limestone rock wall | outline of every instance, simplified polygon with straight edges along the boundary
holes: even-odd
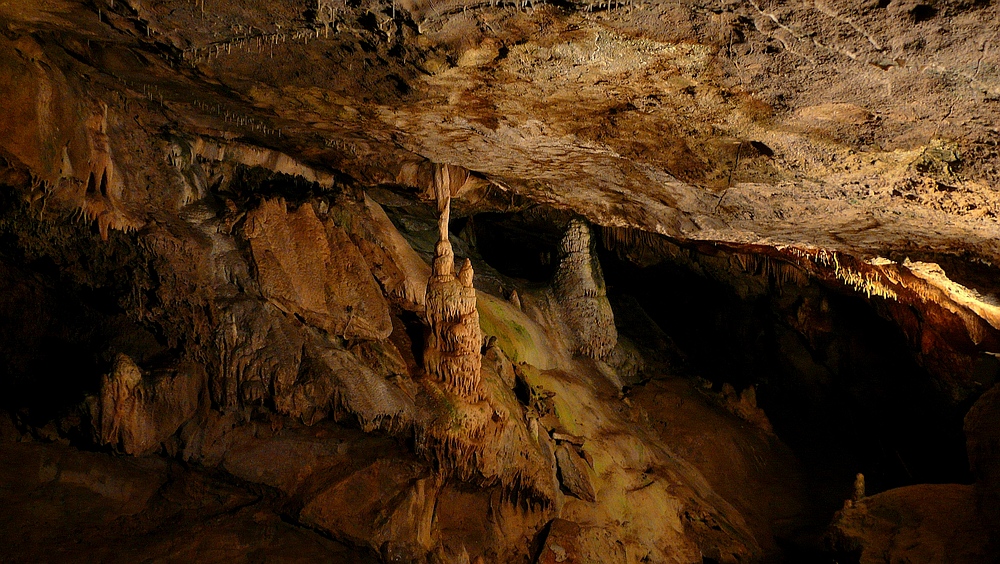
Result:
[[[354,418],[363,428],[391,430],[412,425],[412,401],[405,390],[372,367],[379,359],[366,359],[334,343],[314,329],[286,316],[269,303],[247,300],[233,304],[223,316],[223,320],[215,334],[215,345],[218,351],[217,372],[210,383],[214,406],[225,412],[248,413],[255,407],[272,407],[279,413],[313,424],[327,417]]]
[[[127,358],[118,358],[92,405],[99,443],[137,455],[174,439],[192,460],[225,460],[226,433],[297,421],[310,425],[348,417],[364,431],[390,432],[424,459],[403,467],[385,459],[368,461],[348,483],[287,451],[280,469],[304,482],[288,494],[310,524],[381,550],[385,559],[434,550],[461,558],[530,545],[545,523],[560,512],[567,522],[553,523],[546,546],[554,561],[566,561],[573,537],[587,544],[583,559],[631,557],[656,561],[751,561],[759,552],[736,510],[719,500],[700,475],[643,430],[643,417],[582,363],[569,362],[565,347],[517,359],[552,358],[534,384],[551,390],[552,412],[532,414],[511,392],[510,369],[496,357],[482,366],[480,321],[470,262],[456,269],[445,214],[432,269],[422,262],[372,201],[336,202],[343,177],[398,193],[426,186],[439,198],[489,191],[495,202],[530,196],[611,224],[638,226],[691,239],[808,243],[852,250],[934,248],[995,259],[996,199],[982,184],[995,180],[995,146],[985,124],[997,114],[972,95],[956,108],[949,79],[973,74],[973,67],[940,73],[905,48],[895,47],[888,66],[860,61],[863,77],[844,88],[886,79],[889,102],[854,100],[857,111],[827,106],[825,90],[770,107],[783,93],[754,94],[791,68],[811,84],[816,72],[770,38],[772,14],[752,3],[689,13],[673,4],[651,18],[646,9],[578,12],[562,5],[512,12],[494,39],[470,35],[466,53],[451,53],[449,34],[470,30],[447,8],[421,22],[419,46],[399,19],[377,16],[379,31],[353,23],[373,14],[366,6],[346,7],[336,35],[322,38],[300,6],[267,2],[211,6],[209,18],[178,1],[75,3],[59,1],[0,4],[0,19],[11,28],[0,41],[0,181],[15,186],[30,215],[61,229],[45,252],[23,255],[32,269],[50,259],[59,282],[71,277],[126,315],[164,343],[159,353],[195,357],[206,367],[211,401],[205,401],[198,376],[146,374]],[[588,225],[572,222],[561,245],[553,292],[562,312],[548,316],[546,328],[567,324],[575,353],[606,360],[618,338]],[[412,380],[388,342],[395,308],[423,313],[429,329],[423,360],[428,379]],[[233,169],[192,174],[208,161],[230,161],[301,176],[309,186],[279,187],[298,208],[272,196],[253,210],[259,186],[231,186]],[[994,92],[996,50],[986,46],[994,29],[979,25],[983,34],[912,32],[974,46],[975,78]],[[914,115],[891,91],[920,78],[944,85],[940,115]],[[720,15],[728,57],[721,57],[699,26],[645,31],[627,28],[646,21],[694,22],[708,13]],[[991,492],[993,436],[988,429],[976,434],[974,469]],[[143,253],[108,253],[108,261],[66,260],[51,251],[69,242],[80,248],[142,249]],[[366,68],[373,81],[317,66],[321,51],[339,48],[345,68]],[[576,32],[566,45],[520,35],[541,22]],[[493,529],[471,531],[467,550],[446,534],[487,516]],[[124,270],[148,270],[147,281],[110,287],[95,272],[111,279]],[[23,239],[42,224],[24,221],[3,251],[23,251]],[[189,134],[213,139],[174,154],[172,138]],[[444,504],[435,474],[464,482]],[[990,22],[997,5],[979,2],[967,21]],[[552,444],[564,428],[587,440],[580,448]],[[418,182],[399,171],[412,158],[430,173]],[[249,34],[265,19],[285,30],[267,38]],[[823,80],[851,81],[857,67],[839,67]],[[964,158],[930,137],[960,137]],[[614,32],[593,18],[630,18]],[[563,483],[576,496],[566,501],[556,480],[556,458]],[[373,45],[384,65],[370,66],[371,53],[357,45]],[[553,81],[570,70],[588,84]],[[463,63],[448,72],[431,56]],[[742,56],[736,76],[721,67]],[[885,20],[866,6],[867,25]],[[663,70],[678,80],[663,93]],[[265,45],[279,60],[262,66]],[[517,299],[529,312],[532,296]],[[323,163],[324,173],[301,163]]]
[[[364,258],[345,231],[333,225],[323,223],[317,216],[311,205],[303,205],[290,213],[282,200],[268,200],[248,215],[244,231],[252,250],[262,294],[287,313],[302,316],[307,322],[332,333],[350,338],[385,339],[391,332],[391,323],[386,302]]]
[[[92,399],[90,407],[99,442],[128,454],[142,454],[157,450],[163,442],[176,432],[179,427],[194,415],[198,407],[204,380],[198,373],[178,373],[152,378],[144,378],[142,371],[127,355],[120,354],[116,357],[112,372],[103,377],[99,396]]]
[[[431,273],[429,266],[413,249],[397,230],[381,206],[365,195],[362,202],[337,202],[345,215],[342,225],[358,247],[390,301],[405,309],[418,312],[423,310],[427,283]]]

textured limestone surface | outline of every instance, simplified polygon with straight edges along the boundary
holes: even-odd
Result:
[[[0,541],[13,561],[162,560],[416,562],[768,562],[799,557],[982,562],[997,551],[997,387],[1000,371],[1000,225],[1000,5],[986,1],[793,2],[782,0],[486,2],[407,0],[0,0],[0,446]],[[873,496],[850,492],[861,469]]]
[[[583,221],[573,220],[569,225],[560,243],[558,256],[559,264],[554,277],[553,288],[557,300],[564,310],[566,323],[571,328],[578,352],[590,357],[600,359],[608,356],[617,344],[617,334],[614,323],[614,315],[606,294],[606,289],[600,264],[596,256],[596,245],[592,238],[591,227]]]
[[[284,311],[302,316],[309,322],[332,333],[348,337],[370,339],[385,339],[391,331],[388,307],[363,257],[344,231],[335,225],[324,226],[309,204],[289,213],[284,202],[271,200],[248,215],[244,233],[250,243],[262,293]]]
[[[968,255],[995,262],[998,169],[996,145],[1000,85],[996,3],[950,0],[927,5],[899,0],[890,3],[686,2],[483,4],[366,1],[361,3],[273,1],[246,3],[51,0],[6,3],[0,16],[9,32],[4,39],[5,151],[51,186],[74,186],[72,198],[106,229],[142,225],[131,195],[144,173],[122,128],[195,133],[227,145],[237,140],[257,149],[236,151],[244,158],[300,170],[341,171],[367,183],[425,187],[441,162],[455,179],[455,191],[474,189],[467,172],[493,186],[570,208],[602,224],[630,225],[683,238],[813,245],[870,255],[890,250]]]

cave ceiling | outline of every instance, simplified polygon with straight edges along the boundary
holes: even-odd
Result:
[[[72,162],[75,140],[69,130],[78,116],[96,115],[107,122],[128,225],[143,225],[163,196],[141,185],[151,160],[162,161],[164,139],[197,139],[196,147],[227,145],[231,151],[327,182],[346,177],[368,187],[420,188],[429,165],[453,165],[505,192],[575,211],[602,225],[634,227],[683,239],[830,248],[866,257],[947,254],[992,264],[997,262],[1000,99],[1000,8],[987,2],[774,2],[758,1],[545,3],[300,0],[235,1],[205,0],[0,1],[0,22],[4,30],[5,153],[44,179],[66,174],[57,143],[64,142]],[[31,155],[21,136],[61,132]]]

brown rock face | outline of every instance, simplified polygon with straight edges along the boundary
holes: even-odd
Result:
[[[248,215],[244,233],[250,243],[262,294],[283,311],[302,316],[307,322],[331,333],[349,338],[386,339],[392,330],[386,302],[361,253],[343,230],[320,220],[311,205],[304,205],[290,213],[282,200],[268,200]]]
[[[178,463],[156,457],[129,458],[81,451],[67,446],[24,443],[0,443],[0,488],[3,492],[4,511],[0,513],[0,540],[4,547],[4,562],[64,562],[97,561],[122,564],[144,560],[165,561],[205,561],[207,554],[219,561],[243,561],[261,558],[267,561],[355,564],[375,562],[374,557],[323,537],[314,532],[281,521],[268,500],[231,483],[199,472],[183,472]]]
[[[381,206],[365,195],[361,210],[350,216],[344,227],[348,230],[389,299],[405,309],[416,311],[423,311],[427,280],[430,275],[430,268],[396,229]]]
[[[304,523],[334,531],[355,543],[368,543],[380,547],[387,542],[412,545],[406,556],[412,558],[427,552],[432,547],[431,530],[435,499],[439,485],[433,477],[426,475],[426,469],[410,461],[382,459],[339,481],[332,483],[320,492],[303,507],[301,517]]]
[[[539,564],[602,562],[610,564],[623,564],[628,561],[624,547],[609,535],[607,530],[597,527],[586,527],[564,519],[554,519],[551,524],[541,553],[538,559]]]
[[[112,372],[103,377],[99,398],[92,404],[93,416],[100,443],[130,454],[143,454],[159,448],[161,443],[175,433],[180,426],[192,417],[197,409],[204,381],[195,374],[178,373],[145,379],[141,370],[127,355],[119,354],[116,358]]]
[[[430,328],[430,333],[424,352],[424,367],[427,373],[443,383],[447,388],[463,397],[474,399],[479,397],[482,338],[476,301],[476,291],[473,285],[473,271],[471,263],[467,258],[457,276],[454,271],[454,253],[448,238],[448,204],[440,217],[440,240],[436,243],[432,275],[427,285],[425,318]]]
[[[594,358],[606,358],[617,344],[617,333],[614,323],[614,314],[608,301],[601,267],[595,252],[595,246],[589,225],[579,220],[572,220],[569,225],[559,247],[559,265],[552,285],[557,299],[565,312],[567,324],[571,329],[579,353]]]
[[[1000,520],[1000,390],[984,393],[964,420],[974,485],[898,485],[966,479],[957,412],[1000,380],[1000,158],[996,147],[1000,125],[1000,3],[987,0],[769,1],[501,2],[358,0],[0,0],[0,441],[0,561],[247,561],[475,563],[510,562],[771,562],[800,538],[818,539],[843,497],[826,510],[808,504],[864,475],[872,496],[857,494],[835,520],[832,548],[838,561],[989,562],[1000,550],[985,528]],[[682,322],[680,306],[660,287],[705,289]],[[818,452],[838,464],[799,466],[796,456]],[[695,381],[696,375],[727,383],[720,398]],[[501,249],[488,251],[482,225],[496,226]],[[519,247],[503,244],[520,213]],[[754,322],[731,325],[730,308]]]
[[[990,547],[995,555],[1000,545],[1000,386],[995,386],[978,399],[965,417],[965,429],[970,467],[976,480],[974,487],[977,509],[984,523],[990,527],[991,541]]]
[[[994,562],[996,553],[991,551],[987,543],[989,522],[979,521],[975,516],[975,497],[970,486],[954,484],[925,484],[894,489],[861,499],[837,514],[829,536],[829,541],[841,558],[851,558],[862,563],[891,562]]]
[[[592,502],[596,500],[596,494],[591,479],[591,471],[586,462],[573,448],[564,444],[557,447],[555,452],[561,484],[573,495],[585,501]]]
[[[384,424],[392,428],[394,420],[411,421],[411,401],[400,387],[378,374],[359,356],[332,343],[327,335],[288,317],[267,302],[245,300],[230,305],[214,335],[218,370],[209,380],[212,399],[216,407],[226,413],[248,413],[261,405],[273,405],[278,412],[297,418],[308,424],[315,423],[332,414],[351,413],[365,428],[374,429]]]

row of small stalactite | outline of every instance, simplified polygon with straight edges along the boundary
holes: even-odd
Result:
[[[885,299],[898,300],[898,293],[890,285],[900,285],[900,281],[890,276],[888,272],[877,270],[872,266],[861,271],[841,264],[839,253],[823,249],[818,251],[806,250],[792,247],[787,250],[794,256],[811,261],[815,264],[828,268],[832,268],[836,279],[869,298],[875,296]]]
[[[892,285],[900,285],[890,275],[871,268],[862,271],[841,264],[839,253],[823,249],[811,251],[788,246],[785,250],[797,258],[807,260],[816,265],[831,269],[836,279],[865,296],[897,300],[899,295]],[[675,254],[676,250],[661,235],[629,227],[602,227],[601,232],[604,247],[617,253],[621,258],[651,256],[665,257]],[[747,273],[768,277],[780,286],[790,283],[806,285],[810,277],[802,268],[787,261],[761,254],[735,252],[731,255],[734,264]]]
[[[602,243],[605,249],[615,252],[621,258],[626,259],[632,256],[664,258],[675,254],[676,247],[665,240],[661,235],[629,227],[601,227],[600,231]]]
[[[800,268],[787,262],[764,255],[735,252],[731,255],[734,262],[744,271],[750,274],[763,276],[773,281],[779,288],[791,283],[804,287],[809,281],[808,275]]]

